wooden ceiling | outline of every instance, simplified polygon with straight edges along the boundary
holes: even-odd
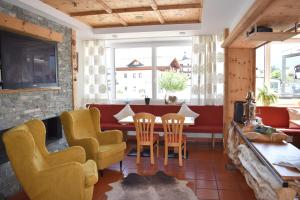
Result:
[[[178,24],[197,23],[201,23],[202,16],[203,0],[41,0],[45,3],[81,21],[90,25],[95,28],[119,27],[124,26],[152,25],[161,24]]]

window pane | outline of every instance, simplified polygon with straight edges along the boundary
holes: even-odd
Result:
[[[164,99],[165,97],[166,91],[160,87],[159,82],[164,72],[169,70],[178,67],[177,71],[187,77],[187,81],[186,83],[187,87],[183,90],[181,91],[173,92],[169,95],[174,95],[178,98],[183,100],[187,100],[190,99],[191,83],[191,59],[192,47],[190,46],[167,46],[163,47],[158,47],[157,50],[157,99]],[[170,66],[172,65],[173,67]]]
[[[300,96],[300,79],[299,75],[300,69],[300,50],[299,52],[300,45],[299,43],[291,42],[272,42],[270,51],[271,59],[271,78],[270,83],[271,87],[278,91],[279,97],[293,97]]]
[[[125,100],[132,99],[142,99],[146,96],[152,98],[152,48],[120,48],[115,50],[115,61],[116,83],[116,99],[121,99]]]

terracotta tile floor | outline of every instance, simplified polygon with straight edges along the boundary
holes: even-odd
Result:
[[[237,171],[230,171],[225,169],[225,158],[223,154],[222,147],[217,145],[215,149],[212,149],[210,144],[195,142],[188,143],[189,159],[185,161],[183,167],[178,167],[178,159],[169,159],[169,163],[168,166],[164,167],[163,162],[162,150],[160,153],[161,157],[156,159],[156,165],[150,166],[150,158],[142,158],[141,163],[138,167],[135,163],[135,157],[126,157],[123,163],[123,173],[119,173],[119,165],[117,164],[104,171],[104,176],[99,178],[99,182],[95,186],[94,191],[93,200],[101,200],[106,199],[105,192],[110,190],[112,188],[107,184],[120,180],[123,176],[127,176],[128,174],[133,172],[145,175],[153,174],[159,170],[161,170],[168,174],[176,177],[179,179],[185,179],[189,181],[188,186],[192,188],[200,200],[254,200],[255,197],[252,191],[247,185],[242,175]],[[21,192],[8,200],[28,200],[24,192]],[[134,143],[128,143],[128,150],[133,146],[135,146]]]

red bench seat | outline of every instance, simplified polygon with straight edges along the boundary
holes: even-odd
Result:
[[[211,133],[212,135],[216,133],[223,133],[223,106],[197,106],[193,105],[188,107],[199,115],[195,120],[195,125],[185,126],[184,128],[184,132],[197,133]],[[99,109],[101,113],[101,120],[100,124],[102,130],[115,129],[126,131],[134,131],[135,129],[133,124],[122,125],[115,119],[114,115],[118,113],[125,105],[123,104],[91,104],[90,107],[95,107]],[[168,113],[177,113],[181,107],[178,105],[130,105],[132,109],[135,113],[144,112],[150,113],[156,116],[161,116]],[[162,125],[155,125],[155,131],[163,131]]]

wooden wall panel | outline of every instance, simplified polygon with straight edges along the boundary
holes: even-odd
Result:
[[[228,129],[229,125],[233,118],[234,108],[234,102],[240,100],[245,100],[246,95],[248,91],[255,91],[255,83],[256,79],[255,68],[255,49],[246,49],[230,48],[226,48],[225,57],[225,77],[224,100],[224,128],[223,133],[224,131],[225,148],[227,141]]]

